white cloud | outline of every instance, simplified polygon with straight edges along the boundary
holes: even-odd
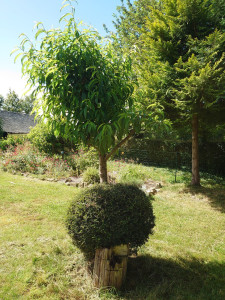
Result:
[[[20,72],[9,70],[0,70],[0,94],[4,96],[4,98],[9,91],[9,89],[13,90],[17,93],[19,97],[22,97],[23,93],[27,90],[26,85],[26,81],[22,76]]]

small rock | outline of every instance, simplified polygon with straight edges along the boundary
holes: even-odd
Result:
[[[151,189],[147,191],[148,193],[148,195],[154,195],[158,192],[157,191],[154,187],[153,189]]]
[[[155,195],[160,189],[162,187],[161,183],[157,183],[151,180],[148,180],[144,183],[146,184],[143,184],[141,188],[142,188],[142,189],[146,194],[147,195]]]
[[[47,178],[46,180],[50,182],[53,182],[55,180],[52,178]]]
[[[77,182],[69,182],[71,183],[67,183],[67,185],[77,187],[79,187],[79,183]]]
[[[157,183],[156,185],[156,189],[162,188],[162,184],[161,183]]]
[[[67,186],[71,186],[78,187],[82,185],[82,178],[80,177],[71,177],[69,178],[68,178],[64,181]]]
[[[61,178],[57,181],[61,183],[66,183],[66,179],[65,178]]]
[[[67,178],[66,180],[65,178],[65,183],[73,182],[72,181],[72,179],[71,178]]]

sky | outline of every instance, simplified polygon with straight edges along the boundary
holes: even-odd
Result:
[[[13,89],[21,98],[26,90],[25,86],[26,82],[21,73],[21,64],[19,58],[15,64],[14,61],[15,55],[9,56],[13,49],[19,46],[21,40],[18,36],[22,33],[25,33],[30,39],[34,38],[35,33],[33,30],[35,22],[43,22],[46,29],[59,27],[58,21],[63,14],[60,10],[63,0],[0,0],[0,95],[6,96],[10,88]],[[113,30],[113,14],[116,14],[116,7],[121,4],[121,0],[77,0],[77,3],[74,2],[74,6],[76,10],[75,17],[78,22],[82,20],[85,23],[92,26],[98,30],[101,35],[105,35],[106,34],[103,28],[103,24],[107,25],[108,29]]]

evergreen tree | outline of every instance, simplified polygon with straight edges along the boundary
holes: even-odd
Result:
[[[139,82],[139,87],[144,93],[145,106],[158,102],[164,106],[167,114],[175,125],[184,126],[189,123],[192,133],[192,185],[200,185],[199,168],[198,139],[199,123],[202,129],[206,126],[212,127],[212,123],[224,121],[225,111],[225,25],[224,17],[225,7],[224,1],[218,0],[163,0],[161,1],[150,1],[145,12],[146,18],[141,26],[135,26],[139,33],[132,45],[128,43],[129,39],[124,35],[125,30],[119,29],[127,26],[125,20],[129,19],[143,2],[135,1],[131,8],[122,9],[120,17],[121,25],[117,20],[119,43],[127,51],[132,48],[131,54],[134,58],[134,70]],[[133,18],[134,22],[138,19]]]

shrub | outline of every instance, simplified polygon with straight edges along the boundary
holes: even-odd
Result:
[[[147,241],[149,234],[152,234],[152,230],[154,226],[154,217],[150,198],[146,196],[144,192],[135,186],[122,184],[108,185],[97,185],[81,190],[69,207],[66,223],[69,233],[74,243],[84,254],[88,258],[93,258],[96,248],[108,248],[116,245],[125,244],[130,244],[130,247],[135,248],[142,245]]]
[[[76,164],[77,172],[78,170],[78,175],[82,173],[89,167],[91,167],[98,168],[99,162],[97,152],[94,148],[91,148],[87,150],[80,149],[78,150],[76,155],[74,155],[74,159]]]
[[[10,135],[6,138],[8,139],[1,139],[0,142],[0,148],[3,150],[5,150],[10,147],[17,147],[15,146],[23,144],[28,140],[27,136],[23,135]]]
[[[34,128],[33,127],[28,135],[28,136],[31,142],[38,150],[50,155],[55,154],[59,154],[66,149],[70,150],[76,147],[75,146],[75,145],[68,141],[67,141],[61,137],[57,137],[53,134],[55,133],[49,129],[46,124],[42,123],[38,123]]]
[[[76,175],[78,176],[84,172],[88,167],[98,168],[99,163],[97,153],[95,149],[93,148],[89,148],[91,149],[78,149],[75,154],[72,155],[67,157],[68,162],[75,172]]]
[[[2,159],[2,166],[3,170],[13,173],[27,173],[43,175],[54,177],[55,179],[60,177],[69,176],[73,175],[73,170],[68,164],[66,160],[64,160],[59,156],[55,155],[52,157],[48,157],[37,151],[28,141],[23,145],[18,145],[14,147],[9,147],[4,153]]]
[[[99,183],[100,181],[99,171],[96,168],[90,167],[85,171],[84,170],[83,177],[83,182],[87,184],[90,184]]]
[[[27,172],[37,174],[39,170],[39,166],[42,167],[41,160],[42,158],[38,156],[38,155],[30,145],[28,141],[23,145],[17,145],[14,147],[8,147],[7,151],[4,154],[4,160],[2,164],[3,169],[4,171],[8,171],[13,173],[22,172],[22,173]]]
[[[70,153],[62,156],[62,155],[55,154],[50,156],[45,154],[43,151],[41,153],[30,141],[26,141],[26,137],[17,137],[11,136],[6,140],[0,140],[0,150],[2,150],[0,165],[4,171],[8,171],[14,173],[29,173],[33,174],[50,176],[51,178],[54,177],[55,179],[65,177],[79,175],[85,171],[89,167],[98,167],[98,159],[95,150],[89,149],[88,151],[80,150],[75,153]]]
[[[1,139],[0,142],[0,149],[4,151],[5,150],[7,149],[8,145],[7,140]]]

